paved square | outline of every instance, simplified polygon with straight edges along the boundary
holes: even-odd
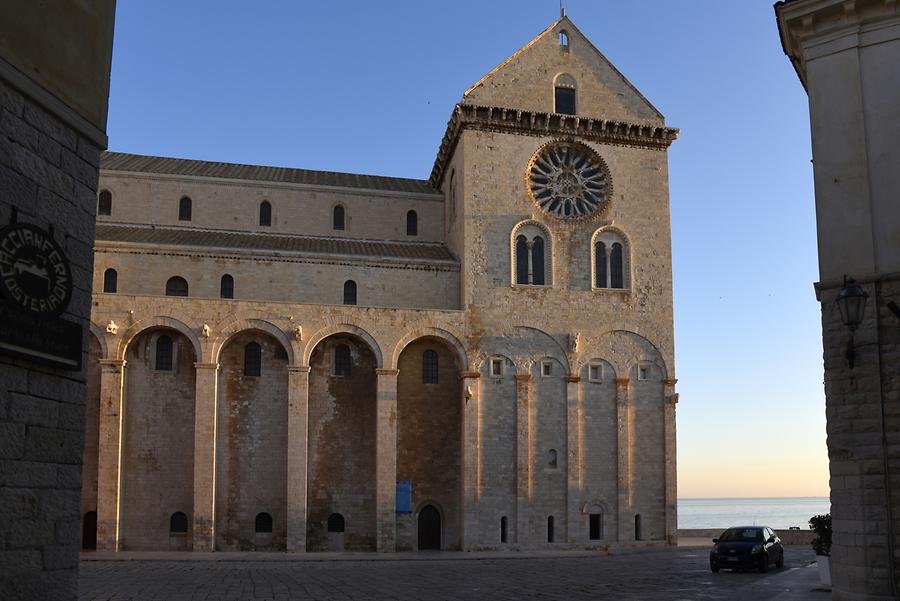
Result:
[[[810,549],[789,547],[786,551],[786,567],[781,570],[773,569],[768,573],[710,573],[706,548],[684,548],[621,552],[608,556],[501,556],[462,554],[407,555],[396,559],[318,561],[288,556],[258,560],[184,560],[82,561],[80,571],[80,601],[128,601],[403,600],[519,600],[523,599],[560,600],[686,600],[831,599],[828,592],[815,592],[817,580],[815,568],[805,568],[815,560]]]

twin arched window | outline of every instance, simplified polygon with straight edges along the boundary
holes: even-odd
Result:
[[[179,208],[178,219],[181,221],[191,221],[192,217],[192,201],[190,197],[185,196],[180,199],[179,204]]]
[[[629,267],[629,260],[626,242],[623,236],[614,230],[605,230],[595,235],[593,247],[593,264],[594,268],[593,281],[593,287],[597,289],[623,289],[630,288]]]
[[[117,270],[110,268],[104,271],[103,288],[103,293],[117,293]]]
[[[515,283],[522,285],[547,285],[550,279],[547,267],[551,256],[549,245],[545,239],[546,234],[536,226],[528,224],[522,227],[516,235],[514,249]]]
[[[425,384],[438,384],[438,356],[436,351],[430,349],[423,352],[422,357],[422,382]]]
[[[259,207],[259,225],[265,227],[270,227],[272,223],[272,208],[271,204],[267,201],[263,201]]]

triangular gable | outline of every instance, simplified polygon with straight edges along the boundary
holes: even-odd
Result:
[[[567,73],[574,77],[577,85],[577,112],[579,116],[635,122],[664,123],[664,117],[581,32],[568,17],[564,16],[552,24],[537,36],[491,71],[465,92],[462,103],[504,107],[543,112],[554,112],[554,81],[559,74]],[[559,43],[559,34],[564,31],[569,35],[568,49]]]

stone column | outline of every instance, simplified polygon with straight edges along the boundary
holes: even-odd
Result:
[[[309,366],[288,366],[288,396],[287,479],[287,552],[306,552],[307,508],[308,446],[308,424]]]
[[[195,407],[193,489],[193,513],[192,542],[194,551],[213,551],[215,547],[215,493],[216,477],[215,470],[216,448],[216,403],[219,365],[215,363],[195,363]]]
[[[461,445],[461,496],[462,500],[461,513],[462,524],[461,543],[462,550],[473,550],[479,545],[477,507],[480,490],[480,395],[479,384],[480,372],[472,371],[461,373],[462,392],[461,396],[462,418]]]
[[[516,374],[516,447],[517,465],[516,542],[520,545],[528,543],[529,537],[530,504],[533,487],[532,482],[533,468],[532,470],[533,459],[531,417],[531,384],[532,374]]]
[[[397,381],[399,370],[383,369],[376,369],[377,380],[376,455],[376,548],[378,552],[394,552],[396,548],[396,479],[397,447]]]
[[[567,468],[567,540],[571,543],[586,544],[587,538],[584,532],[585,519],[581,511],[582,504],[586,501],[583,497],[584,490],[583,483],[583,467],[582,432],[583,412],[581,404],[580,385],[581,378],[575,375],[566,376],[567,404],[567,428],[566,432]]]
[[[616,378],[617,437],[617,485],[618,493],[617,497],[618,505],[617,510],[618,540],[622,542],[634,540],[632,497],[632,455],[631,451],[632,443],[630,439],[631,422],[630,378]]]
[[[665,477],[665,534],[668,544],[677,545],[677,491],[676,446],[676,405],[680,397],[674,390],[677,379],[665,379],[664,384],[664,437]]]
[[[97,550],[111,550],[116,551],[120,550],[119,513],[121,473],[123,395],[125,360],[101,359],[99,429],[97,511],[98,516],[97,529]]]

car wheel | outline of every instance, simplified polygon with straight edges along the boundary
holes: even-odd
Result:
[[[760,558],[759,566],[759,570],[762,574],[768,571],[768,559],[767,557],[764,553]]]
[[[710,564],[710,568],[713,573],[718,573],[720,568],[719,568],[717,564],[711,561]]]
[[[784,567],[784,557],[783,550],[782,552],[779,557],[779,558],[775,563],[776,568],[780,569]]]

